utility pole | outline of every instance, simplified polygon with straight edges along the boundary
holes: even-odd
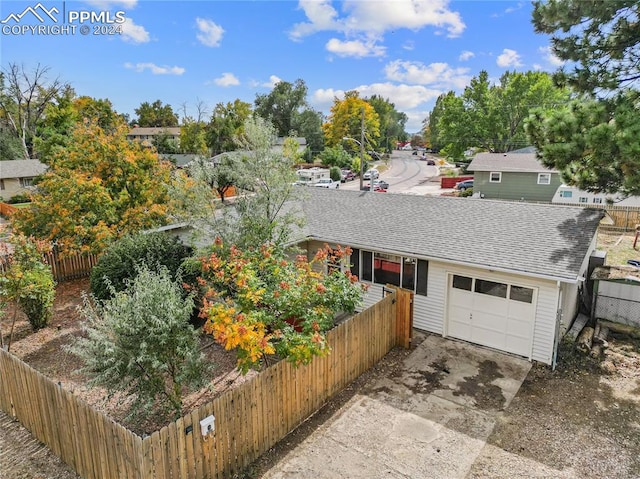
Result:
[[[363,189],[364,161],[364,152],[365,130],[365,111],[364,107],[361,107],[361,130],[360,153],[360,191],[364,190]],[[371,184],[372,186],[372,181]]]

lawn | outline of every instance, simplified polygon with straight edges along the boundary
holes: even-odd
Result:
[[[598,234],[597,245],[597,249],[607,251],[606,265],[626,265],[628,260],[633,259],[640,260],[640,238],[638,241],[637,249],[633,250],[633,245],[635,236],[635,232],[628,232],[624,233],[618,232],[602,231]]]

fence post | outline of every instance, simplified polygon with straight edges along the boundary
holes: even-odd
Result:
[[[388,288],[395,290],[396,296],[396,344],[405,348],[405,349],[409,349],[411,344],[413,324],[413,297],[414,293],[412,291],[391,285],[387,285]]]

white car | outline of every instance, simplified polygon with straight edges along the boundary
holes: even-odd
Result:
[[[379,175],[379,174],[378,170],[374,169],[370,169],[365,172],[363,176],[363,179],[367,180],[374,179],[378,179]]]
[[[330,178],[323,178],[317,181],[314,185],[315,187],[319,187],[331,189],[338,189],[340,184],[340,181],[335,181]]]

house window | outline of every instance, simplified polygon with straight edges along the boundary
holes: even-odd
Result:
[[[539,173],[538,176],[537,184],[544,185],[549,185],[551,182],[551,175],[548,173]]]
[[[0,179],[0,190],[4,190],[5,188],[4,180],[2,179]]]
[[[571,198],[572,196],[572,191],[560,191],[560,196],[564,198]]]
[[[586,197],[579,197],[579,203],[588,203],[588,198]]]
[[[361,281],[373,281],[373,267],[372,269],[373,261],[373,253],[369,251],[362,251],[362,266]]]
[[[33,178],[20,178],[20,185],[22,188],[31,187],[33,184]]]
[[[374,255],[374,282],[382,285],[389,284],[400,286],[401,260],[399,256],[376,252]]]
[[[492,183],[500,183],[501,181],[501,172],[491,172],[489,181]]]
[[[351,273],[355,275],[360,279],[360,251],[361,250],[353,248],[352,251],[350,259],[351,265]]]
[[[467,291],[471,291],[472,287],[473,279],[469,277],[457,275],[454,275],[452,284],[453,288]]]
[[[403,258],[402,271],[402,283],[401,287],[409,290],[414,291],[415,289],[416,263],[416,259],[412,258],[407,258]]]
[[[418,260],[417,265],[417,281],[415,293],[420,295],[427,296],[428,270],[428,261],[424,260]]]
[[[501,283],[485,280],[480,279],[476,279],[475,284],[475,292],[489,295],[502,298],[506,298],[507,292],[507,284]]]
[[[602,198],[596,197],[593,198],[593,203],[596,204],[602,204]]]
[[[533,295],[533,289],[524,287],[517,286],[511,285],[510,290],[509,299],[522,302],[528,303],[532,303]]]

